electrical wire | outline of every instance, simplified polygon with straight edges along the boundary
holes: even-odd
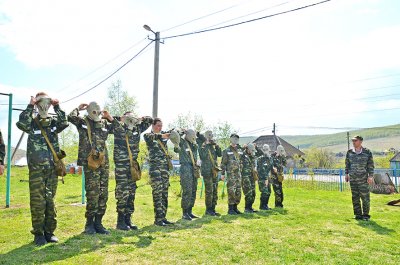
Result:
[[[148,44],[144,47],[136,54],[121,66],[114,71],[105,78],[99,82],[95,85],[81,93],[77,95],[62,102],[60,103],[66,103],[75,99],[87,93],[96,88],[106,81],[118,72],[133,60],[143,52],[153,41],[152,39]]]
[[[292,9],[272,14],[248,20],[219,27],[217,27],[209,29],[195,31],[181,34],[164,37],[162,39],[167,40],[165,39],[170,39],[180,37],[197,34],[213,31],[219,30],[232,27],[257,21],[272,17],[289,13],[297,11],[311,7],[325,3],[332,1],[333,0],[325,0],[323,1],[322,1],[307,5]]]

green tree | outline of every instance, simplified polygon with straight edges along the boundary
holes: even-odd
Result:
[[[305,161],[308,166],[308,167],[317,168],[330,168],[334,167],[336,162],[336,158],[334,154],[326,149],[318,148],[312,148],[310,149],[305,151],[306,155],[306,161]]]
[[[64,161],[67,163],[77,162],[79,143],[79,139],[78,135],[76,131],[73,127],[70,126],[64,130],[59,134],[59,138],[60,148],[66,152],[67,156]]]
[[[190,112],[185,115],[186,114],[179,114],[177,118],[170,123],[169,123],[168,127],[172,129],[172,128],[181,129],[193,129],[200,132],[206,129],[207,129],[205,122],[202,116],[198,114],[193,114]]]
[[[237,133],[237,131],[238,130],[234,129],[233,125],[226,121],[222,121],[224,122],[220,122],[216,125],[212,127],[213,132],[218,143],[221,147],[223,149],[227,148],[229,146],[230,142],[230,135],[233,133]]]

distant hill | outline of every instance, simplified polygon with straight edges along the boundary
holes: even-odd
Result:
[[[350,131],[350,137],[356,135],[360,135],[364,137],[364,145],[375,152],[382,152],[391,148],[400,149],[400,124],[379,127]],[[279,136],[294,146],[303,150],[314,147],[321,148],[326,148],[336,153],[339,152],[345,152],[347,149],[347,132],[340,132],[340,133],[317,135],[291,135]],[[242,137],[240,142],[244,143],[252,141],[258,137],[253,136],[251,137]]]

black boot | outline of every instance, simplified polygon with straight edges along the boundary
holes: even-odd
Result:
[[[253,211],[251,206],[247,201],[245,204],[245,208],[244,212],[247,213],[253,213]]]
[[[34,235],[34,243],[38,246],[42,246],[46,244],[47,244],[47,242],[45,237],[42,233],[42,235]]]
[[[95,217],[94,226],[96,233],[103,234],[107,234],[111,233],[102,225],[102,220],[103,216],[101,215],[96,215]]]
[[[234,210],[237,214],[241,214],[243,213],[239,211],[237,207],[237,204],[235,204],[233,210],[234,208]]]
[[[217,212],[216,213],[215,206],[213,206],[212,209],[213,213],[214,211],[215,216],[221,216],[221,214]]]
[[[122,213],[118,213],[118,215],[116,229],[121,230],[127,231],[131,229],[130,228],[125,222],[125,215]]]
[[[205,214],[205,215],[216,216],[216,215],[212,209],[208,208],[207,207]]]
[[[90,234],[91,235],[96,233],[96,231],[94,225],[94,218],[93,216],[89,216],[86,221],[84,233],[86,234]]]
[[[182,219],[190,221],[192,221],[192,219],[189,214],[188,211],[189,210],[183,210],[183,212]]]
[[[237,215],[237,213],[234,208],[234,205],[229,205],[229,207],[228,214],[231,215]]]
[[[44,233],[46,241],[50,243],[58,243],[59,239],[52,233],[45,233],[47,232]]]
[[[137,226],[132,223],[131,218],[132,214],[126,214],[125,217],[125,222],[130,229],[133,230],[137,230],[138,228]]]
[[[175,223],[168,221],[168,220],[164,218],[162,221],[164,222],[164,224],[168,225],[172,225]]]
[[[157,226],[166,226],[167,224],[162,221],[156,221],[153,223]]]
[[[189,216],[193,219],[200,218],[192,213],[192,208],[189,208],[188,213]]]

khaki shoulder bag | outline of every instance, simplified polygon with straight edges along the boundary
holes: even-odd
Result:
[[[137,161],[135,160],[133,160],[133,156],[130,147],[128,135],[126,133],[125,137],[130,163],[130,170],[133,181],[137,181],[141,179],[141,170],[139,165]]]
[[[200,168],[195,162],[193,153],[191,148],[188,142],[188,141],[185,140],[192,163],[193,167],[193,173],[196,178],[200,178]]]
[[[160,140],[158,138],[157,141],[162,149],[164,153],[166,156],[168,164],[168,170],[172,170],[173,168],[173,167],[170,155],[169,155],[167,150]]]
[[[90,146],[91,144],[91,150],[87,159],[88,163],[88,168],[92,170],[96,170],[97,169],[102,165],[104,164],[105,158],[104,152],[97,152],[93,147],[92,140],[92,136],[91,127],[89,122],[86,117],[84,119],[87,126],[87,130]]]

